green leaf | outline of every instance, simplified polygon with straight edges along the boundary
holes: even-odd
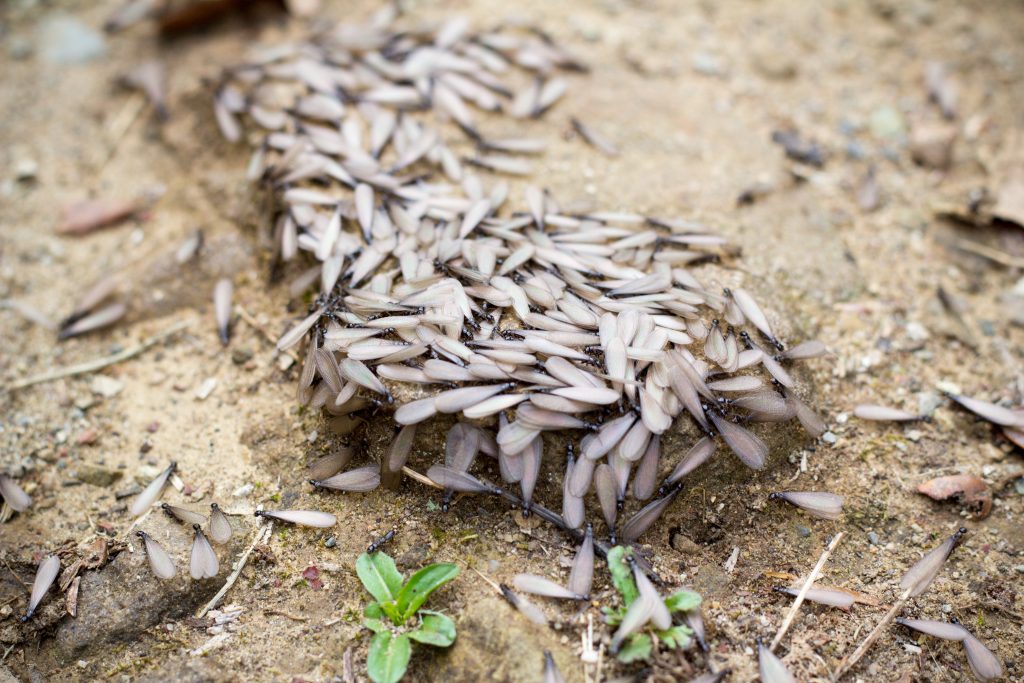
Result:
[[[410,638],[418,642],[439,647],[449,647],[454,641],[456,637],[456,629],[453,620],[446,615],[432,611],[422,610],[418,613],[421,618],[421,623],[419,627],[408,634]]]
[[[371,642],[367,663],[368,674],[374,683],[397,683],[405,674],[411,654],[411,643],[408,637],[404,635],[395,636],[389,630],[375,634]]]
[[[664,602],[670,612],[684,612],[692,610],[698,607],[701,603],[702,599],[700,595],[694,592],[685,590],[681,590],[666,598]]]
[[[619,651],[617,657],[620,662],[627,663],[639,660],[646,660],[651,656],[652,648],[652,642],[649,636],[645,633],[636,633],[629,637]]]
[[[394,560],[384,553],[379,552],[372,555],[364,553],[357,559],[356,566],[357,574],[367,591],[380,603],[385,603],[394,600],[402,587],[402,578],[395,565]]]
[[[455,578],[459,571],[458,566],[448,563],[440,563],[427,566],[415,573],[401,589],[397,597],[398,610],[404,619],[411,617],[423,604],[431,593],[439,587]]]
[[[657,631],[657,636],[662,643],[670,649],[681,648],[685,648],[689,646],[691,641],[690,636],[693,632],[688,627],[681,625],[677,625],[665,630]]]
[[[612,577],[613,584],[623,598],[624,603],[627,608],[639,595],[629,566],[624,557],[632,553],[629,548],[622,546],[616,546],[607,552],[607,561]]]
[[[620,607],[613,607],[605,606],[601,608],[605,616],[606,623],[611,626],[617,626],[622,620],[627,609]]]
[[[376,633],[380,633],[389,631],[389,626],[379,619],[373,618],[366,618],[363,623],[364,627]]]
[[[399,610],[396,603],[393,600],[380,605],[383,611],[396,627],[404,624],[407,618],[402,615]]]
[[[368,618],[378,619],[383,616],[383,611],[379,602],[371,602],[366,605],[363,612],[364,616]]]

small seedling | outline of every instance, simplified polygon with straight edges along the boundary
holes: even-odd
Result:
[[[412,641],[439,647],[450,647],[456,638],[455,625],[451,618],[438,612],[421,608],[431,593],[454,578],[460,571],[456,565],[447,563],[431,564],[419,570],[404,582],[391,557],[381,551],[373,554],[363,553],[356,562],[357,573],[365,588],[376,599],[364,608],[364,626],[374,632],[370,646],[367,666],[370,679],[376,683],[396,683],[404,676],[411,656]]]
[[[635,633],[626,639],[617,653],[617,658],[624,663],[649,659],[652,653],[653,645],[652,634],[660,643],[660,647],[670,649],[686,649],[692,644],[692,630],[685,625],[673,624],[670,628],[662,630],[653,629],[649,632]],[[623,605],[616,607],[602,607],[607,623],[611,626],[618,626],[630,605],[640,596],[627,558],[633,553],[629,547],[617,546],[608,551],[607,558],[613,584],[622,598]],[[681,590],[665,598],[664,603],[672,615],[681,614],[698,608],[702,598],[696,593],[685,590]]]

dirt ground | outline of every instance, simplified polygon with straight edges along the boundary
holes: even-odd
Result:
[[[788,339],[820,338],[835,355],[811,362],[801,380],[831,428],[825,440],[810,444],[796,433],[776,437],[769,467],[757,474],[722,462],[697,473],[645,542],[656,567],[672,586],[689,585],[703,595],[710,652],[662,655],[640,676],[681,681],[713,664],[741,682],[756,678],[755,640],[773,637],[791,602],[771,590],[785,581],[765,573],[806,574],[834,533],[845,532],[822,581],[877,596],[883,606],[856,605],[850,613],[805,606],[779,651],[800,681],[822,681],[878,620],[909,565],[962,524],[970,531],[934,586],[906,610],[926,618],[959,618],[1000,657],[1008,680],[1024,680],[1024,557],[1022,451],[941,396],[943,388],[1019,405],[1024,391],[1024,230],[1009,223],[981,228],[938,217],[939,206],[966,206],[970,190],[999,188],[1002,161],[1024,128],[1024,5],[1018,2],[800,2],[523,1],[514,10],[573,48],[592,68],[544,121],[501,125],[550,140],[534,179],[567,202],[702,220],[743,250],[735,264],[781,320]],[[295,405],[296,366],[271,343],[303,309],[282,284],[268,285],[269,263],[261,246],[260,199],[242,179],[248,153],[221,141],[211,115],[208,82],[252,44],[303,35],[304,27],[279,16],[239,18],[165,44],[148,23],[105,39],[105,55],[82,64],[50,64],[42,47],[42,23],[61,13],[98,28],[117,2],[11,0],[0,7],[0,299],[22,302],[53,321],[67,314],[84,288],[110,272],[125,272],[133,303],[128,318],[111,331],[65,341],[6,306],[0,310],[0,381],[3,385],[128,348],[179,323],[188,327],[143,353],[101,371],[0,393],[0,466],[20,476],[37,505],[0,527],[0,656],[19,680],[328,680],[345,675],[347,651],[360,678],[369,641],[358,620],[366,597],[353,572],[354,559],[372,539],[397,526],[390,550],[406,573],[428,561],[456,561],[464,572],[435,599],[459,623],[459,641],[450,653],[418,649],[407,680],[539,680],[542,649],[552,649],[568,680],[583,680],[579,634],[598,608],[577,612],[545,604],[555,629],[529,629],[471,567],[504,582],[522,570],[556,576],[573,551],[557,530],[526,525],[500,501],[465,499],[443,514],[433,493],[407,480],[398,494],[329,495],[303,484],[305,463],[338,443],[316,416]],[[176,459],[186,490],[165,493],[171,502],[222,503],[239,531],[216,581],[161,587],[123,542],[132,523],[119,496]],[[960,647],[893,628],[846,681],[971,681]],[[219,641],[210,619],[192,618],[257,531],[251,513],[260,504],[324,509],[343,520],[329,533],[280,528],[256,551],[223,603],[244,608]],[[84,570],[77,617],[64,616],[64,598],[52,593],[34,624],[18,624],[35,565],[45,551],[88,558],[100,537],[119,555],[106,569]],[[943,171],[914,163],[908,139],[943,121],[924,88],[923,69],[932,60],[944,62],[959,91],[952,164]],[[81,238],[55,235],[61,205],[90,196],[132,198],[156,190],[161,196],[143,217]],[[964,504],[928,500],[914,491],[926,479],[956,472],[984,478],[996,498],[990,517],[978,521]],[[117,86],[117,75],[151,56],[166,61],[171,119],[161,127],[140,97]],[[766,498],[782,488],[836,491],[847,498],[842,522],[815,521]],[[209,301],[213,282],[232,273],[241,317],[227,349],[218,344]],[[514,9],[508,2],[407,2],[410,16],[435,19],[459,11],[485,26]],[[935,411],[933,421],[902,426],[859,422],[850,413],[859,402]],[[820,169],[793,163],[772,140],[773,131],[793,128],[828,155]],[[205,231],[210,257],[183,274],[166,257],[198,226]],[[568,116],[576,115],[621,146],[621,156],[610,160],[571,137]],[[555,503],[563,456],[551,446],[537,498]],[[191,537],[154,514],[147,522],[184,558]],[[428,461],[442,449],[440,427],[420,433],[411,466]],[[327,3],[325,17],[365,17],[375,2]],[[958,247],[963,239],[999,251],[1003,265]],[[696,438],[684,431],[665,443],[670,462]],[[873,167],[879,206],[866,208],[862,183]],[[370,427],[369,458],[382,449],[383,428]],[[603,677],[636,675],[641,668],[607,665]],[[606,574],[600,573],[597,605],[611,597]],[[196,393],[211,377],[217,384],[204,400]]]

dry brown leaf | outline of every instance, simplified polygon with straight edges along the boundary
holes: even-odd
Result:
[[[980,512],[975,515],[979,519],[987,517],[991,510],[992,504],[992,496],[986,483],[976,476],[964,474],[939,477],[925,482],[918,486],[917,491],[936,500],[947,500],[951,498],[956,498],[969,505],[981,504]]]

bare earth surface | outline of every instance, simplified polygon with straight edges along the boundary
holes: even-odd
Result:
[[[901,575],[925,551],[963,524],[970,532],[934,586],[906,611],[927,618],[959,618],[1002,659],[1007,680],[1024,680],[1024,556],[1022,454],[987,425],[942,399],[943,382],[988,400],[1022,400],[1024,231],[1014,225],[971,227],[937,218],[940,202],[965,204],[969,189],[998,188],[1003,158],[1024,126],[1024,6],[1015,2],[701,2],[409,2],[414,18],[442,18],[457,10],[486,26],[513,9],[583,55],[593,72],[574,78],[570,94],[541,122],[494,124],[549,140],[549,153],[536,163],[536,180],[565,202],[699,219],[731,238],[743,254],[733,261],[791,339],[819,337],[835,355],[809,363],[801,379],[832,431],[815,445],[795,433],[774,437],[770,466],[756,474],[721,459],[695,477],[645,541],[656,568],[673,586],[689,585],[702,594],[711,653],[659,654],[649,680],[684,680],[712,663],[742,682],[755,679],[755,639],[773,637],[791,602],[771,590],[786,580],[765,573],[806,574],[836,531],[846,532],[821,581],[877,596],[882,606],[855,605],[851,613],[805,606],[779,652],[800,681],[824,681],[891,604]],[[242,180],[248,153],[222,142],[212,119],[208,83],[251,44],[304,34],[298,21],[237,19],[166,45],[148,23],[106,39],[106,55],[82,64],[52,64],[44,53],[40,26],[60,13],[98,28],[116,2],[15,2],[0,7],[0,299],[21,301],[53,321],[66,315],[85,288],[109,272],[125,272],[135,296],[129,318],[113,330],[57,344],[53,332],[0,309],[0,384],[110,354],[184,322],[186,329],[142,354],[103,371],[0,394],[0,467],[19,476],[37,504],[0,527],[0,658],[21,680],[326,680],[343,675],[346,649],[360,677],[369,640],[359,621],[365,596],[352,567],[370,540],[397,526],[390,551],[406,574],[428,561],[456,561],[464,572],[434,599],[458,621],[459,640],[449,653],[418,649],[407,680],[539,680],[543,649],[551,649],[568,680],[583,681],[579,633],[613,595],[603,571],[589,611],[545,605],[555,629],[533,628],[503,602],[471,566],[502,582],[525,570],[563,579],[572,549],[555,529],[526,524],[501,502],[464,497],[445,515],[432,492],[407,479],[399,494],[331,495],[304,484],[305,463],[338,443],[317,416],[296,408],[296,365],[277,355],[272,342],[306,307],[288,300],[287,283],[270,285],[258,196]],[[176,459],[185,491],[167,489],[164,500],[205,506],[215,499],[233,516],[234,545],[220,549],[221,575],[201,584],[182,577],[158,586],[138,549],[123,545],[132,522],[118,496],[144,483]],[[892,629],[847,680],[972,680],[960,647]],[[231,564],[258,531],[251,513],[258,504],[331,510],[341,521],[330,533],[278,528],[255,551],[224,603],[245,609],[220,635],[192,614],[221,587]],[[945,172],[913,163],[906,139],[943,120],[923,85],[924,64],[945,61],[959,92],[953,163]],[[55,235],[61,205],[91,196],[131,198],[157,187],[163,193],[145,217],[81,238]],[[30,624],[18,624],[38,559],[59,549],[98,568],[83,570],[76,618],[65,615],[64,597],[53,591]],[[996,497],[990,517],[979,521],[962,503],[937,503],[914,492],[926,479],[955,472],[982,476]],[[158,126],[140,96],[117,87],[117,75],[155,55],[168,64],[170,121]],[[847,497],[843,521],[823,523],[767,499],[769,491],[832,490]],[[210,301],[213,282],[233,274],[240,317],[226,350],[217,342]],[[849,416],[858,402],[934,411],[933,422],[877,426]],[[829,156],[821,169],[793,164],[770,135],[787,127],[819,143]],[[155,513],[141,523],[179,559],[187,557],[191,534]],[[577,115],[621,147],[619,158],[607,159],[572,136],[568,116]],[[207,234],[203,259],[181,270],[167,256],[198,226]],[[537,498],[556,502],[564,456],[552,441]],[[413,468],[442,450],[445,424],[419,432]],[[1004,267],[954,246],[965,238],[1016,257],[1018,268]],[[881,200],[873,212],[858,206],[858,190],[873,165]],[[374,2],[330,3],[327,17],[364,17]],[[364,459],[380,455],[387,429],[370,425]],[[697,436],[684,430],[664,443],[672,462]],[[628,675],[639,669],[607,663],[602,676]],[[740,193],[762,187],[752,204],[736,206]],[[16,178],[27,160],[38,165],[34,178]],[[960,309],[954,314],[937,296],[940,287]],[[210,377],[217,383],[205,400],[196,393]],[[105,541],[113,560],[94,557]]]

